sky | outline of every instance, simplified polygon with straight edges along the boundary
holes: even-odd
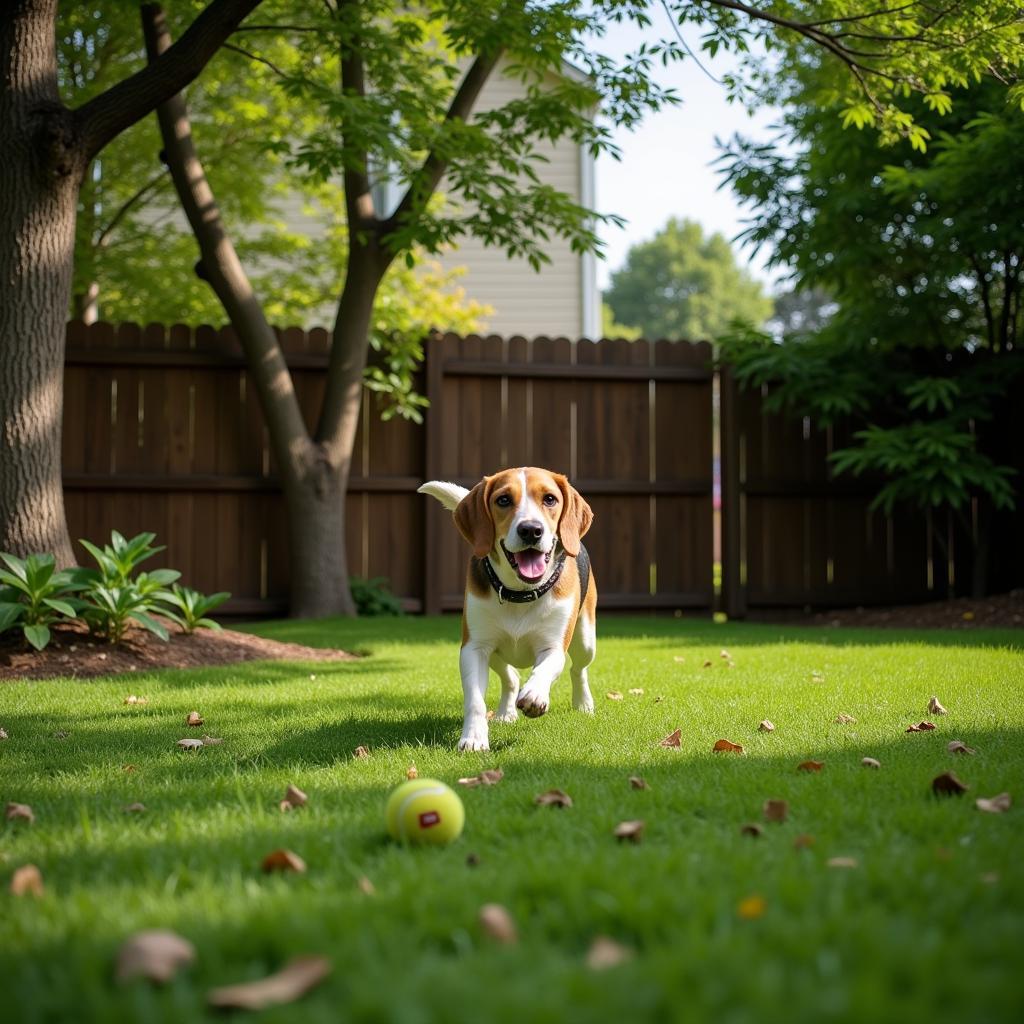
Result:
[[[718,155],[715,138],[727,139],[735,133],[763,139],[770,135],[769,128],[779,114],[775,108],[763,108],[750,117],[740,104],[728,104],[724,87],[709,79],[694,60],[689,58],[663,69],[659,63],[655,76],[660,85],[674,87],[684,102],[648,116],[638,129],[631,132],[619,128],[613,136],[622,153],[621,161],[604,154],[598,159],[596,173],[597,209],[626,217],[625,228],[603,227],[606,258],[598,261],[598,287],[606,288],[611,271],[622,265],[629,247],[654,235],[671,216],[699,221],[707,233],[720,232],[731,241],[742,229],[743,212],[728,187],[719,189],[721,178],[711,165]],[[631,26],[615,26],[595,45],[610,55],[620,57],[637,46],[646,36]],[[736,65],[732,55],[720,55],[714,62],[698,51],[698,33],[691,27],[683,36],[715,78]],[[764,269],[765,252],[754,259],[736,244],[737,258],[758,278],[772,284],[780,274]],[[669,33],[667,17],[654,5],[655,22],[645,35]]]

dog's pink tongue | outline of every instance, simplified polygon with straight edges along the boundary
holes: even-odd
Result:
[[[522,576],[530,580],[537,580],[543,575],[545,568],[545,557],[542,551],[531,550],[526,550],[516,553],[517,565]]]

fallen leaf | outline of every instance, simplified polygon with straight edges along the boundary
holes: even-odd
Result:
[[[970,788],[965,784],[952,772],[945,772],[933,779],[931,786],[933,793],[940,795],[961,795]]]
[[[61,729],[56,731],[52,734],[54,738],[58,739],[62,739],[67,738],[71,733],[67,730]]]
[[[706,660],[703,664],[702,668],[709,668],[713,666],[713,662],[710,660]]]
[[[771,732],[775,730],[774,724],[769,720],[762,720],[758,726],[758,731],[765,732]]]
[[[188,738],[184,738],[176,742],[178,747],[184,750],[197,750],[205,745],[201,739]]]
[[[768,907],[765,899],[758,895],[753,895],[742,900],[737,906],[737,915],[744,920],[754,920],[762,917]]]
[[[663,701],[665,697],[661,696],[657,696],[653,698],[655,703],[659,703]]]
[[[289,802],[294,808],[305,806],[308,801],[308,795],[293,784],[290,783],[287,787],[285,796],[285,800]]]
[[[628,840],[634,843],[639,843],[642,837],[645,826],[644,820],[627,820],[619,823],[614,830],[614,834],[618,840]]]
[[[415,764],[410,764],[407,770],[406,774],[407,780],[414,780],[418,778],[418,770]]]
[[[932,695],[928,701],[927,710],[930,714],[940,715],[944,715],[948,713],[948,710],[942,705],[937,696]]]
[[[43,880],[40,870],[34,864],[27,864],[15,869],[10,882],[9,891],[16,896],[30,895],[35,896],[42,896],[44,891]]]
[[[277,871],[286,872],[305,873],[306,865],[302,858],[290,850],[284,849],[278,849],[267,855],[261,863],[261,870],[265,873]]]
[[[186,724],[191,727],[197,727],[204,724],[204,719],[198,711],[192,711],[187,715]]]
[[[469,787],[473,787],[482,785],[486,786],[495,785],[503,779],[504,775],[503,770],[499,769],[491,769],[482,771],[478,776],[467,777],[458,779],[456,783]]]
[[[808,760],[799,764],[797,767],[797,771],[814,772],[820,772],[825,763],[812,760]]]
[[[910,725],[905,731],[909,733],[935,730],[937,728],[935,724],[927,721],[922,721],[922,722]]]
[[[764,817],[766,821],[777,822],[783,822],[787,819],[788,815],[789,806],[787,801],[779,799],[772,799],[770,798],[765,800],[762,808]]]
[[[279,803],[279,811],[283,813],[288,813],[294,809],[292,804],[286,799],[282,799]]]
[[[686,659],[682,656],[675,656],[674,655],[673,660],[678,663],[684,663]]]
[[[727,650],[723,649],[720,652],[720,658],[727,660],[731,660],[731,654]]]
[[[5,812],[6,820],[11,821],[23,820],[33,824],[35,818],[32,809],[29,805],[13,802],[9,802],[6,806]]]
[[[223,738],[212,737],[204,734],[202,738],[203,744],[204,746],[219,745],[224,742]]]
[[[542,806],[572,807],[572,799],[568,794],[559,789],[551,789],[534,797],[535,804]]]
[[[1009,810],[1012,804],[1011,795],[1007,792],[1003,792],[991,798],[979,798],[975,801],[978,809],[990,813],[1003,813]]]
[[[681,746],[681,729],[676,729],[676,730],[664,738],[659,743],[660,746],[668,748],[677,748]]]
[[[358,759],[361,758],[367,758],[370,756],[370,752],[368,748],[362,745],[356,747],[353,753],[353,757]]]
[[[747,823],[740,827],[740,834],[754,838],[759,838],[764,835],[764,831],[761,825],[754,823]]]
[[[124,806],[123,811],[126,813],[144,813],[146,809],[145,805],[140,802],[135,802]]]
[[[826,862],[827,866],[832,868],[853,869],[859,867],[859,862],[856,858],[841,856],[829,858]]]
[[[372,882],[367,876],[363,875],[357,881],[357,886],[365,895],[370,896],[375,895],[376,891],[375,887]]]
[[[623,700],[623,694],[618,691],[610,691],[606,693],[607,699],[615,701],[619,701]]]
[[[466,858],[466,865],[472,869],[480,865],[480,856],[474,852],[470,852]]]
[[[882,763],[873,757],[866,756],[861,759],[862,766],[874,769],[880,769]]]
[[[632,959],[633,951],[605,936],[598,936],[594,940],[586,956],[586,964],[589,969],[596,971],[610,969]]]
[[[635,696],[642,696],[645,692],[643,688],[630,688],[628,691],[629,694]]]
[[[629,779],[630,786],[634,789],[641,790],[648,789],[649,785],[644,778],[637,776],[631,776]]]
[[[808,849],[814,846],[816,841],[813,835],[806,834],[799,834],[794,839],[793,844],[795,849]]]
[[[148,703],[148,698],[131,694],[124,699],[123,703],[126,705],[144,705]]]
[[[515,944],[518,940],[518,932],[511,914],[504,906],[496,903],[490,903],[482,905],[477,915],[480,925],[485,934],[499,943],[507,945]]]
[[[130,937],[119,949],[116,965],[116,980],[123,983],[139,976],[158,983],[165,983],[171,980],[182,966],[195,960],[195,949],[191,943],[170,930],[155,929],[140,932]]]
[[[713,752],[730,752],[740,754],[744,753],[744,749],[742,745],[733,742],[727,739],[718,739],[713,746]]]
[[[494,720],[496,712],[492,709],[486,712],[486,720],[489,721]]]
[[[836,724],[851,724],[856,723],[857,719],[850,715],[841,712],[835,719]]]
[[[965,755],[972,755],[976,754],[976,750],[959,740],[953,740],[948,743],[947,748],[950,753],[957,753]]]
[[[9,738],[7,733],[5,729],[0,728],[0,740],[6,740]]]
[[[122,771],[127,772],[135,772],[137,769],[134,764],[126,764],[122,766]]]
[[[319,984],[331,973],[331,962],[324,956],[301,956],[290,961],[279,971],[260,980],[212,989],[207,996],[209,1006],[226,1009],[259,1010],[267,1007],[292,1003]]]

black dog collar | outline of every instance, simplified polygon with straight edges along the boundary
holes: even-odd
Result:
[[[528,603],[538,600],[548,592],[557,582],[565,565],[566,555],[563,551],[549,577],[542,585],[534,589],[526,590],[511,590],[502,583],[488,557],[477,560],[482,563],[484,571],[500,602],[521,603]]]

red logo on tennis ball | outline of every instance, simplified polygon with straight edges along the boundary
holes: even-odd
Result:
[[[441,818],[437,811],[427,811],[418,815],[419,826],[424,829],[440,824]]]

